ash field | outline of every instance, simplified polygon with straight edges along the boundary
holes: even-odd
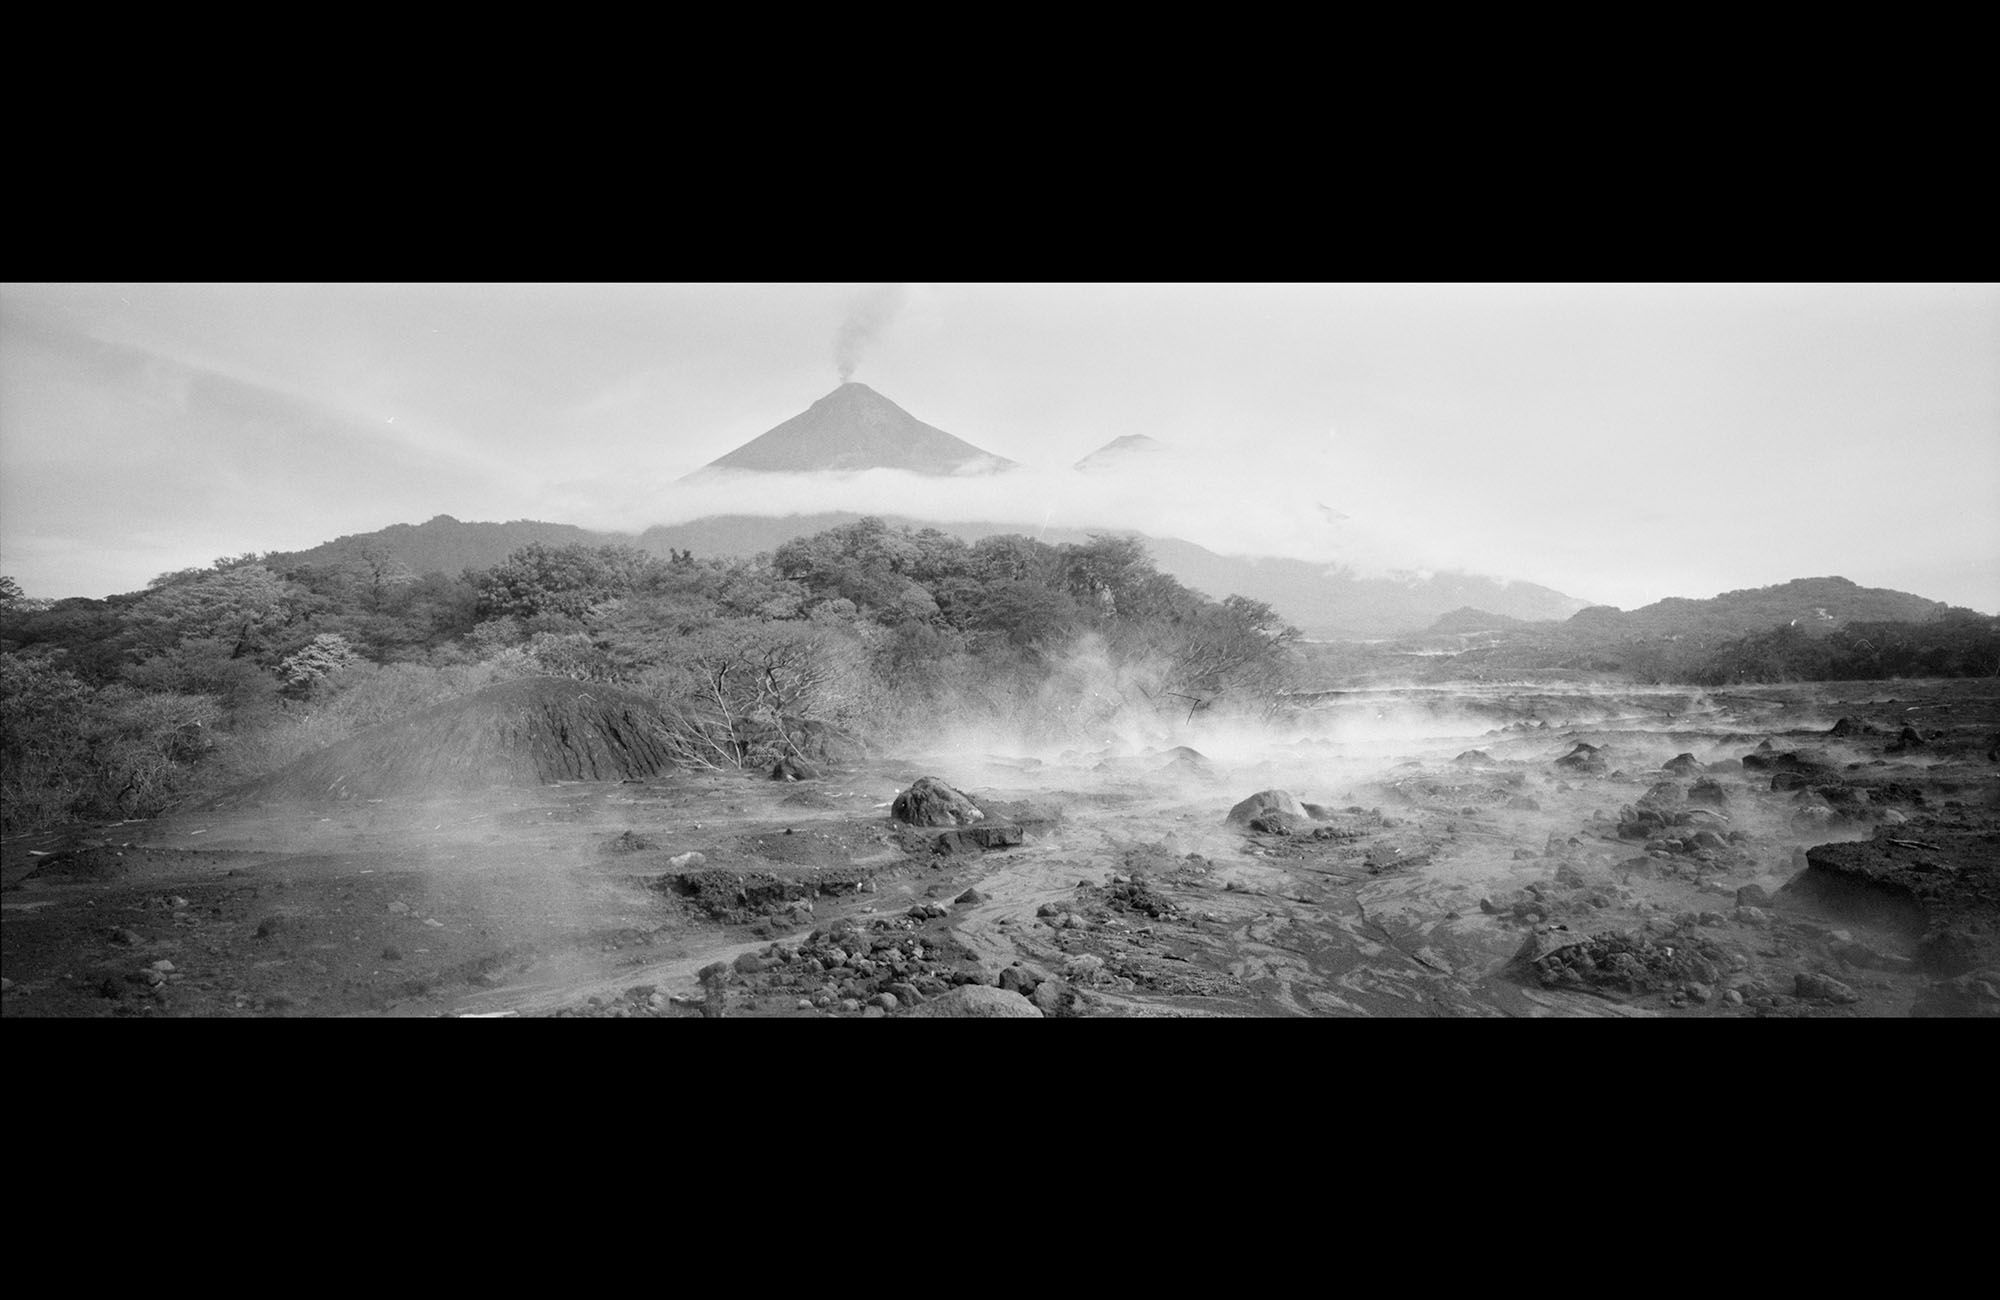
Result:
[[[1326,692],[1297,704],[1284,726],[1198,725],[1031,752],[992,736],[940,733],[920,752],[853,754],[784,774],[689,772],[639,756],[643,775],[617,775],[631,745],[577,744],[585,768],[562,768],[517,731],[525,778],[508,784],[490,762],[448,790],[414,772],[404,788],[348,787],[323,755],[311,789],[276,781],[158,819],[70,827],[0,843],[6,1017],[1180,1018],[1311,1017],[1993,1017],[2000,1007],[2000,681],[1943,679],[1733,688],[1471,686]]]

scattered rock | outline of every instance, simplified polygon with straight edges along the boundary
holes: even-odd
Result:
[[[1044,1012],[1019,992],[983,984],[965,984],[924,1002],[905,1013],[905,1017],[946,1018],[1044,1018]]]

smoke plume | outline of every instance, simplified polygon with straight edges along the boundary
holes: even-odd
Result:
[[[855,302],[837,331],[835,342],[835,359],[841,383],[848,382],[864,351],[900,310],[905,300],[905,287],[900,284],[884,284],[864,295]]]

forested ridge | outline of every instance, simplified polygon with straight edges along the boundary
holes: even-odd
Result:
[[[0,810],[7,832],[83,817],[148,816],[258,777],[359,730],[510,680],[547,676],[614,684],[652,699],[671,720],[667,744],[686,765],[737,769],[891,740],[944,716],[1038,739],[1083,735],[1124,709],[1183,714],[1220,707],[1265,708],[1288,679],[1296,634],[1259,601],[1207,598],[1157,570],[1138,539],[1101,535],[1057,546],[1010,534],[970,543],[935,529],[893,528],[872,516],[801,538],[751,559],[653,555],[630,546],[528,542],[492,568],[418,573],[377,545],[303,557],[248,554],[156,577],[145,590],[103,599],[26,600],[12,580],[0,579]]]

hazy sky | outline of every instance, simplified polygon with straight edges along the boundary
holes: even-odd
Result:
[[[1828,574],[2000,612],[2000,288],[1993,285],[518,285],[0,284],[0,569],[37,597],[140,590],[153,575],[247,551],[286,550],[444,513],[466,520],[538,519],[626,531],[721,511],[871,510],[934,518],[1137,528],[1229,551],[1347,562],[1372,572],[1455,568],[1528,581],[1621,607]],[[675,480],[798,413],[837,385],[843,358],[860,380],[926,422],[1028,468],[999,478],[939,483],[876,471],[832,485],[784,477],[707,496]],[[1112,438],[1150,434],[1168,450],[1124,475],[1077,475],[1068,467]]]

